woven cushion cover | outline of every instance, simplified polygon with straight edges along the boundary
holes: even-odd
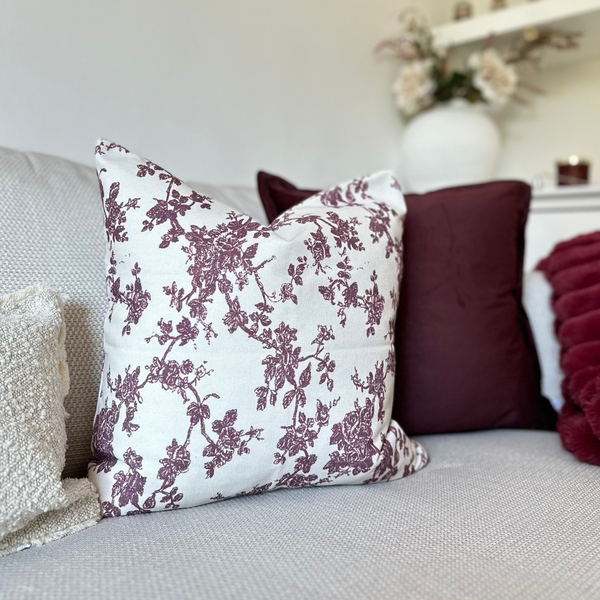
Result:
[[[98,489],[105,517],[189,507],[220,499],[284,487],[373,483],[407,476],[427,464],[426,450],[408,439],[391,417],[395,363],[393,334],[402,264],[402,228],[405,205],[396,180],[385,172],[342,185],[305,201],[266,227],[216,200],[198,194],[166,170],[112,142],[101,141],[96,148],[96,163],[105,206],[108,247],[106,260],[110,305],[104,327],[105,362],[93,438],[94,459],[88,476]]]
[[[557,433],[506,430],[490,432],[419,437],[431,453],[431,465],[409,478],[373,486],[350,486],[297,490],[283,490],[259,496],[250,496],[190,509],[104,520],[96,527],[41,548],[32,549],[0,560],[0,597],[6,600],[42,597],[47,600],[160,598],[164,600],[260,598],[266,600],[319,598],[338,599],[421,600],[431,598],[474,600],[525,598],[582,600],[600,597],[600,524],[598,498],[600,469],[580,462],[562,448]]]
[[[63,477],[86,476],[88,462],[91,458],[90,441],[102,367],[102,329],[106,306],[106,295],[104,265],[105,239],[102,208],[95,169],[52,156],[0,148],[0,206],[2,210],[0,223],[0,296],[43,282],[51,284],[61,292],[65,300],[65,314],[68,330],[66,346],[70,369],[70,392],[65,401],[65,407],[70,416],[67,422],[68,449]],[[252,213],[257,219],[265,216],[250,188],[208,186],[208,192],[216,196],[216,191],[223,191],[221,201],[237,206],[248,198],[254,198]],[[196,190],[202,192],[204,184],[193,184]]]
[[[64,506],[67,501],[60,479],[64,463],[66,442],[64,398],[68,391],[69,380],[65,349],[65,326],[61,297],[54,291],[39,285],[0,298],[0,544],[7,535],[21,528],[42,513]]]

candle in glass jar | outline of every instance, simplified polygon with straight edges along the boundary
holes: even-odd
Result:
[[[472,16],[472,7],[470,3],[462,1],[455,5],[454,14],[454,20],[457,21],[469,18]]]
[[[565,159],[557,160],[557,177],[559,186],[570,185],[577,185],[590,183],[589,182],[590,161],[576,155],[572,155]]]

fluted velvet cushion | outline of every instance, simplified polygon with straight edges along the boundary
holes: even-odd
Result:
[[[600,466],[600,232],[582,235],[558,244],[546,259],[542,260],[538,267],[548,279],[553,290],[552,305],[555,315],[556,334],[561,346],[561,365],[564,375],[562,386],[565,403],[559,416],[558,429],[565,446],[581,460]]]

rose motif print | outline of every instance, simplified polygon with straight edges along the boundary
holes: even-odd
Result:
[[[102,141],[95,147],[107,236],[107,287],[109,307],[105,324],[105,364],[94,425],[93,454],[89,475],[99,490],[105,517],[172,509],[277,489],[329,484],[372,483],[407,476],[427,464],[426,450],[408,438],[391,417],[395,361],[393,335],[402,265],[403,198],[392,175],[384,173],[342,185],[306,200],[267,227],[213,199],[200,195],[168,171],[112,142]]]

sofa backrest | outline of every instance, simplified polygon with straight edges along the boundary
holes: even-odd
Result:
[[[0,294],[3,295],[43,281],[57,288],[64,295],[67,330],[66,348],[70,374],[70,392],[66,399],[68,444],[65,477],[84,476],[90,456],[90,441],[102,364],[102,326],[105,309],[103,213],[94,169],[62,159],[35,153],[26,153],[0,148]]]
[[[65,402],[69,417],[67,423],[68,445],[64,477],[85,476],[91,455],[90,443],[103,361],[103,323],[107,305],[104,268],[105,240],[102,206],[95,169],[53,156],[0,148],[0,295],[4,295],[34,284],[45,282],[57,288],[64,295],[67,330],[66,344],[71,386]],[[251,188],[226,187],[194,184],[196,191],[218,198],[234,208],[248,207],[247,213],[259,220],[267,222],[255,191]]]
[[[104,266],[105,242],[102,207],[94,168],[52,156],[0,148],[0,295],[4,295],[34,284],[45,282],[57,288],[65,298],[67,330],[67,356],[70,372],[70,392],[65,401],[69,417],[67,424],[68,446],[64,476],[72,477],[84,476],[91,456],[90,443],[102,367],[102,330],[107,305]],[[549,307],[549,294],[540,299],[526,278],[525,298],[540,351],[546,384],[545,392],[557,406],[562,402],[560,392],[560,371],[552,339],[552,317]],[[191,186],[199,192],[218,199],[235,209],[248,214],[263,224],[267,222],[263,207],[254,189],[232,186],[215,186],[193,182]]]

